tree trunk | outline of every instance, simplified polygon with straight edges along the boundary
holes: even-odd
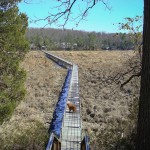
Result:
[[[138,122],[137,129],[137,137],[136,146],[136,150],[150,150],[150,0],[144,0],[144,16],[143,35],[143,47],[142,62],[141,81],[140,97],[139,106]]]

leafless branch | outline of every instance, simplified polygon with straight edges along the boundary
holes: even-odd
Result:
[[[30,4],[31,0],[30,1],[29,3],[29,0],[24,0],[24,3],[29,4]]]
[[[32,0],[24,0],[23,2],[27,4],[39,4],[41,2],[39,1],[40,2],[35,1],[37,2],[32,2]]]
[[[139,58],[140,58],[138,54],[138,51],[137,54],[129,59],[128,60],[124,65],[126,66],[126,68],[123,72],[123,69],[121,72],[121,68],[118,72],[119,73],[116,73],[112,76],[107,77],[107,80],[111,81],[107,83],[109,84],[113,84],[114,83],[120,86],[120,90],[121,89],[135,77],[140,77],[141,73],[141,62]]]
[[[47,17],[39,19],[37,19],[33,22],[43,21],[41,20],[46,21],[47,19],[48,23],[45,26],[49,24],[50,25],[54,24],[55,22],[59,27],[63,27],[64,28],[66,24],[70,21],[75,21],[77,26],[81,21],[81,20],[85,20],[86,17],[90,9],[91,9],[99,2],[103,3],[106,7],[109,11],[110,10],[110,6],[109,8],[107,1],[106,3],[106,0],[87,0],[83,1],[75,0],[57,0],[58,3],[60,3],[56,6],[52,8],[58,11],[56,12],[58,13],[49,13],[49,15]],[[79,9],[78,14],[76,14],[72,13],[76,10],[73,10],[77,4],[80,4],[81,2],[85,5],[86,3],[86,7],[82,10]],[[58,25],[58,23],[57,21],[61,19],[63,19],[63,22]],[[76,11],[77,13],[77,10]]]
[[[133,75],[128,78],[130,79],[128,79],[124,82],[121,84],[120,88],[122,89],[124,85],[125,85],[131,81],[134,77],[140,77],[141,76],[141,72],[138,73]]]

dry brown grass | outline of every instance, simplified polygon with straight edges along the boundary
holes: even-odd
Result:
[[[124,71],[126,68],[125,62],[130,58],[135,55],[133,51],[80,51],[76,52],[64,51],[58,51],[56,52],[51,52],[69,61],[76,63],[79,67],[79,76],[80,96],[82,103],[82,111],[83,127],[83,131],[87,132],[90,136],[91,141],[92,149],[96,150],[104,150],[115,149],[116,145],[123,139],[123,140],[130,136],[135,125],[135,116],[136,115],[132,114],[134,110],[134,103],[138,94],[138,86],[135,88],[134,80],[129,84],[125,86],[124,90],[121,91],[118,85],[107,78],[116,74],[116,73]],[[22,65],[27,72],[27,80],[26,84],[27,90],[27,96],[25,100],[17,107],[11,119],[0,126],[0,138],[5,142],[1,143],[4,145],[6,143],[5,140],[13,143],[17,137],[23,136],[27,133],[33,133],[29,137],[36,138],[37,135],[42,133],[47,132],[49,124],[44,123],[51,120],[55,105],[58,99],[58,96],[66,74],[66,70],[63,69],[54,64],[46,58],[44,56],[41,52],[30,52],[27,56],[25,60]],[[39,127],[43,129],[38,132],[31,132],[32,128],[38,131]],[[138,85],[139,80],[139,79],[135,81]],[[40,148],[35,149],[39,149],[45,145],[41,144]],[[131,91],[131,95],[127,92],[130,90]],[[31,145],[29,149],[34,149]]]
[[[135,56],[135,51],[93,51],[95,52],[89,51],[80,51],[78,52],[53,52],[53,53],[74,63],[78,64],[79,68],[80,97],[82,102],[82,110],[83,128],[90,136],[91,141],[92,149],[97,150],[101,147],[101,150],[115,149],[116,145],[128,137],[128,141],[124,141],[124,145],[128,145],[125,143],[129,143],[131,145],[129,136],[130,136],[135,128],[136,119],[137,107],[139,92],[139,78],[133,79],[130,83],[125,86],[123,90],[120,90],[120,84],[117,84],[110,79],[109,78],[110,76],[114,76],[118,73],[126,71],[129,58]],[[120,83],[125,81],[127,78],[123,78],[119,79]]]
[[[24,61],[21,65],[27,72],[27,77],[26,84],[27,94],[25,100],[23,101],[19,104],[10,120],[3,123],[0,127],[0,137],[4,142],[5,143],[0,143],[0,145],[3,144],[3,147],[9,143],[15,144],[14,142],[17,137],[22,136],[28,132],[30,139],[32,138],[36,138],[37,137],[32,137],[31,130],[34,132],[34,130],[39,128],[39,134],[37,130],[36,133],[39,138],[46,134],[47,134],[48,130],[49,124],[45,123],[51,121],[54,109],[58,99],[59,93],[60,91],[65,78],[66,72],[67,71],[57,66],[45,57],[43,53],[41,52],[29,52],[26,57]],[[41,134],[41,128],[45,128],[44,133]],[[45,149],[40,147],[39,147],[39,149]],[[36,144],[34,145],[38,144],[40,143],[34,143]],[[28,148],[31,149],[33,148]]]

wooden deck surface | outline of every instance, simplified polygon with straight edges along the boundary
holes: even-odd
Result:
[[[78,69],[77,65],[73,65],[72,76],[71,80],[70,87],[68,95],[68,99],[67,100],[75,104],[77,108],[76,112],[69,112],[69,110],[67,106],[66,109],[64,116],[62,128],[61,141],[61,150],[80,150],[81,142],[81,126],[80,105],[79,91],[78,86]]]

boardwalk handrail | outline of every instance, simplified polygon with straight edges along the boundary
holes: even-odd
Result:
[[[71,69],[68,69],[68,73],[67,73],[65,81],[63,85],[62,90],[60,93],[59,98],[54,111],[52,120],[50,125],[49,132],[49,133],[52,132],[56,134],[54,135],[57,135],[59,139],[60,136],[62,124],[63,117],[66,105],[66,104],[68,93],[70,82],[72,71]]]
[[[70,68],[72,68],[73,64],[70,62],[59,57],[54,55],[49,52],[45,51],[42,51],[47,55],[45,56],[52,60],[57,64],[60,66],[61,66],[67,69]]]
[[[81,150],[90,150],[89,139],[89,138],[86,134],[81,144]]]
[[[60,150],[61,146],[61,143],[54,134],[55,133],[51,133],[49,140],[47,145],[46,150]]]
[[[53,143],[54,139],[54,134],[52,132],[51,135],[50,135],[48,143],[46,147],[46,150],[51,150],[52,148]]]

